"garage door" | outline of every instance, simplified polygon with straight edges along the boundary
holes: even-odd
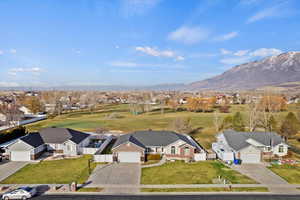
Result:
[[[261,154],[259,153],[241,153],[241,157],[242,163],[259,163],[261,160]]]
[[[30,155],[30,151],[12,151],[11,154],[10,160],[13,161],[29,161],[31,160]]]
[[[118,158],[119,162],[132,163],[139,163],[141,158],[141,153],[139,152],[119,152],[118,154]]]

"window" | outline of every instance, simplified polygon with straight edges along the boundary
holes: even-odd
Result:
[[[189,147],[185,147],[184,151],[184,155],[190,155],[190,151]]]
[[[155,149],[157,153],[159,150],[159,148],[157,146],[156,149]]]
[[[279,153],[283,153],[284,151],[284,146],[282,145],[280,145],[278,151]]]
[[[161,148],[161,152],[164,152],[164,148]]]
[[[172,146],[171,149],[171,154],[175,154],[175,146]]]

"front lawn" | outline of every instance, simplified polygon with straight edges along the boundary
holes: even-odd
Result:
[[[220,176],[228,181],[233,184],[249,184],[256,183],[255,181],[227,167],[221,163],[217,161],[208,161],[192,163],[186,163],[179,161],[174,162],[169,162],[161,166],[154,167],[148,168],[143,168],[142,171],[141,183],[144,184],[212,184],[214,179],[216,179]]]
[[[268,168],[273,171],[275,173],[284,179],[288,182],[292,184],[300,184],[300,166],[294,165],[296,166],[288,165],[274,165]]]
[[[1,182],[1,184],[67,184],[77,180],[77,183],[83,183],[89,178],[88,160],[93,157],[86,155],[79,158],[73,159],[69,159],[50,161],[43,161],[39,163],[35,164],[29,164]],[[96,164],[91,163],[91,171],[95,168]]]
[[[229,189],[228,187],[212,187],[210,188],[143,188],[142,187],[141,192],[268,192],[268,188],[264,187],[247,187],[233,188]]]

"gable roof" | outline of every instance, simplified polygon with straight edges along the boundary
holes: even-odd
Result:
[[[33,147],[37,147],[42,145],[43,143],[44,145],[44,142],[42,138],[39,133],[31,133],[19,139]]]
[[[192,146],[194,146],[194,144],[184,135],[179,134],[171,131],[138,131],[133,133],[120,136],[116,142],[113,147],[114,148],[120,145],[129,141],[139,146],[144,148],[154,146],[167,146],[179,140],[182,140]]]
[[[266,146],[275,146],[281,143],[284,143],[284,141],[281,137],[281,136],[273,132],[237,132],[233,130],[227,130],[223,132],[223,133],[228,145],[236,151],[238,151],[246,147],[252,145],[245,141],[251,139],[252,139]]]
[[[65,142],[68,140],[70,140],[75,143],[78,144],[90,135],[82,132],[67,128],[44,128],[39,132],[45,144],[46,143],[55,143],[60,144]]]

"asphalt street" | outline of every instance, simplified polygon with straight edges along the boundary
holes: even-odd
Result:
[[[47,195],[39,196],[32,199],[35,200],[71,200],[69,199],[76,200],[190,200],[245,200],[300,200],[300,195],[267,195],[243,194],[245,195],[237,194],[224,194],[216,195],[214,194],[210,195],[204,194],[202,195],[132,195],[134,196],[126,195]]]

